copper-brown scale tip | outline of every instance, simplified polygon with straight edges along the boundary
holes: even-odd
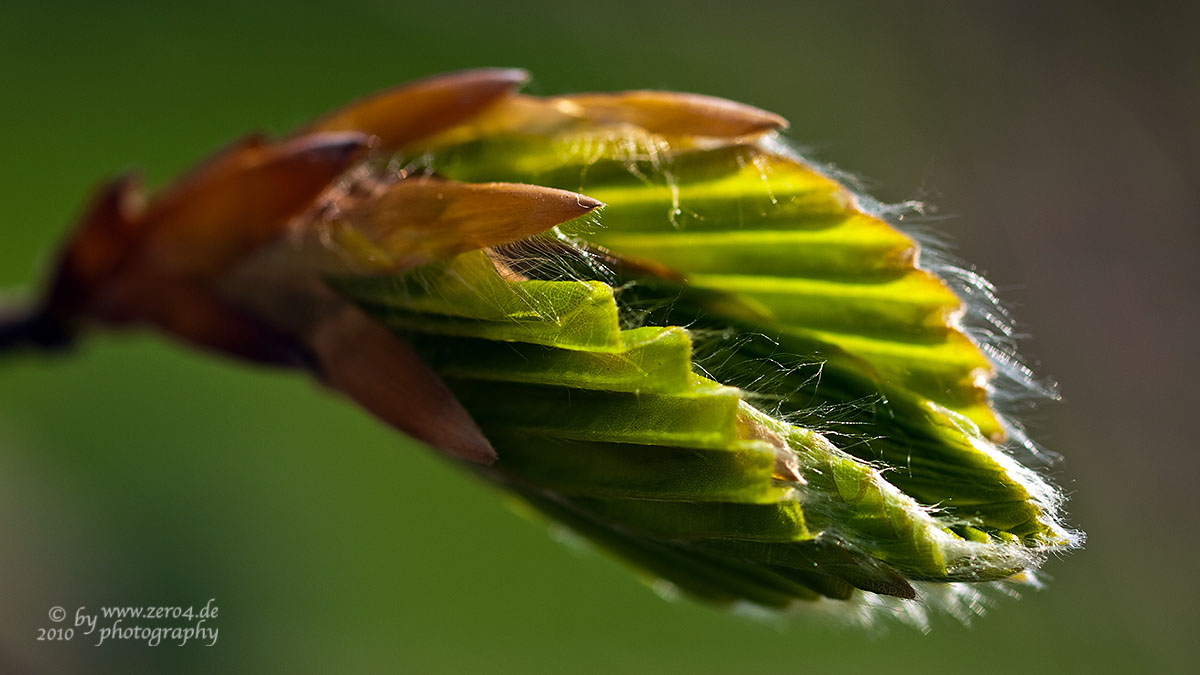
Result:
[[[395,150],[447,128],[454,126],[474,115],[500,97],[521,87],[530,79],[525,71],[517,69],[476,69],[428,78],[387,90],[352,103],[317,120],[299,133],[318,131],[356,131],[378,137],[380,149]]]

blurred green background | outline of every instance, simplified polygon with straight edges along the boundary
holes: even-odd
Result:
[[[537,2],[520,4],[374,1],[246,7],[245,3],[11,4],[0,20],[0,288],[27,292],[40,278],[57,243],[97,180],[134,167],[157,185],[217,147],[252,129],[282,131],[345,101],[411,78],[476,65],[520,66],[532,70],[534,94],[650,87],[711,93],[755,104],[790,118],[792,137],[826,160],[856,172],[884,200],[926,199],[940,208],[927,223],[1002,287],[1043,375],[1060,382],[1067,402],[1029,411],[1035,436],[1067,459],[1052,470],[1071,495],[1072,522],[1090,534],[1087,550],[1048,563],[1049,587],[1017,601],[1002,598],[972,628],[940,619],[929,636],[903,628],[869,634],[802,619],[781,626],[657,597],[612,560],[554,542],[543,526],[512,514],[499,495],[300,377],[252,369],[204,357],[151,335],[96,336],[70,358],[3,359],[0,369],[0,672],[580,672],[923,673],[1180,672],[1190,669],[1197,625],[1197,454],[1190,419],[1196,412],[1200,139],[1200,52],[1195,47],[1196,12],[1164,3],[897,3]],[[216,647],[37,642],[49,608],[122,604],[201,605],[213,597],[220,609]]]

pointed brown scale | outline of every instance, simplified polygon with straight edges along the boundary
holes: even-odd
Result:
[[[388,424],[456,458],[487,465],[495,461],[497,454],[470,416],[434,371],[405,343],[390,333],[386,328],[357,309],[349,306],[322,322],[309,336],[309,345],[318,362],[321,374],[327,385],[344,393]]]
[[[65,349],[73,343],[78,327],[80,316],[90,304],[97,288],[104,286],[120,267],[129,250],[129,242],[139,227],[140,197],[135,176],[125,175],[110,182],[97,189],[60,250],[42,297],[24,307],[0,307],[0,353],[16,348]]]
[[[211,275],[246,257],[282,233],[291,219],[308,208],[323,191],[356,160],[367,146],[368,137],[355,133],[333,133],[299,136],[279,144],[243,143],[217,158],[148,206],[145,214],[146,234],[136,263],[166,275],[197,278]]]
[[[300,367],[307,367],[312,364],[302,344],[295,338],[284,333],[257,317],[231,304],[205,286],[191,281],[166,278],[151,279],[139,278],[137,286],[126,291],[137,295],[123,298],[119,308],[136,313],[122,318],[126,321],[152,324],[175,337],[202,348],[261,364]],[[121,323],[121,317],[103,317],[114,323]]]
[[[321,239],[334,241],[354,262],[378,269],[400,269],[464,252],[508,243],[530,237],[602,206],[601,202],[573,192],[531,185],[498,183],[472,184],[425,177],[402,180],[386,186],[376,193],[342,209],[336,220],[323,226],[329,231],[320,233]]]
[[[154,196],[154,208],[168,211],[173,203],[187,200],[207,182],[230,171],[246,162],[246,158],[265,151],[270,143],[269,137],[260,132],[254,132],[225,145],[182,173],[169,184],[160,189]]]
[[[140,179],[133,175],[127,175],[110,182],[99,190],[84,212],[61,254],[46,302],[47,312],[59,315],[72,314],[85,305],[92,289],[102,284],[117,272],[141,229],[142,198],[139,189]]]
[[[380,149],[393,150],[465,121],[502,96],[517,89],[528,81],[528,73],[518,69],[477,69],[433,77],[391,89],[353,103],[319,119],[305,129],[303,133],[337,131],[356,131],[378,137]]]
[[[653,133],[669,136],[689,136],[730,138],[756,135],[788,127],[786,120],[775,114],[750,106],[719,98],[694,94],[657,91],[627,91],[627,92],[583,94],[559,97],[554,100],[577,106],[588,119],[598,123],[627,123],[639,126]]]

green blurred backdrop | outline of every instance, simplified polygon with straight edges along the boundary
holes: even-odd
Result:
[[[614,672],[899,673],[1180,672],[1188,669],[1197,625],[1197,459],[1189,423],[1196,410],[1197,247],[1200,61],[1194,42],[1197,12],[1137,3],[1025,3],[1023,8],[944,2],[753,3],[549,2],[514,4],[366,1],[250,7],[232,2],[9,6],[0,21],[0,289],[29,290],[95,182],[135,167],[155,185],[247,130],[282,131],[346,100],[416,77],[475,65],[523,66],[533,72],[533,93],[656,87],[726,96],[779,112],[792,120],[792,136],[822,159],[859,173],[882,200],[926,199],[941,207],[929,223],[1002,287],[1044,375],[1060,381],[1067,403],[1030,410],[1036,437],[1067,457],[1053,471],[1071,494],[1072,521],[1091,535],[1086,550],[1048,564],[1049,587],[1017,601],[1002,599],[971,628],[941,619],[928,637],[904,628],[869,635],[810,619],[779,625],[660,599],[611,560],[554,542],[543,527],[504,509],[501,496],[301,378],[218,362],[148,335],[97,336],[70,358],[0,360],[0,672]],[[204,604],[211,597],[220,609],[216,647],[37,642],[51,606]]]

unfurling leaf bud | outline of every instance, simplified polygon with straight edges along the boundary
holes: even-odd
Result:
[[[69,241],[41,308],[6,331],[6,343],[46,343],[90,325],[148,324],[200,346],[256,362],[304,368],[387,423],[459,460],[551,518],[619,555],[658,582],[707,600],[780,609],[817,603],[840,605],[855,617],[887,612],[922,621],[921,598],[970,597],[979,585],[1029,581],[1046,554],[1078,545],[1082,536],[1063,526],[1059,491],[1021,462],[1040,452],[992,400],[993,380],[1031,381],[1012,353],[968,327],[975,310],[962,297],[994,297],[985,280],[960,270],[921,267],[918,244],[877,207],[790,149],[778,136],[786,121],[754,108],[710,97],[646,91],[537,98],[514,93],[526,75],[512,70],[481,70],[433,78],[371,97],[330,114],[279,142],[255,136],[236,144],[147,201],[127,179],[103,190]]]

